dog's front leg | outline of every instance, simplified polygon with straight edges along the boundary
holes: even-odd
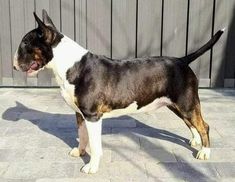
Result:
[[[102,119],[99,119],[101,120],[95,122],[85,121],[88,133],[90,149],[91,151],[91,157],[89,163],[86,164],[81,170],[82,172],[87,173],[96,173],[98,170],[99,166],[100,158],[102,155],[102,144],[101,139],[102,123]]]
[[[88,135],[86,125],[84,120],[81,114],[77,112],[76,113],[77,125],[78,129],[78,133],[79,139],[76,140],[79,142],[79,146],[72,149],[70,153],[70,156],[75,157],[77,157],[85,155],[86,151],[86,147],[88,143]]]

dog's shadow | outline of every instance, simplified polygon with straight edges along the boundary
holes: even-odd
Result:
[[[8,108],[2,115],[2,119],[15,122],[22,120],[26,120],[29,121],[33,124],[38,126],[41,130],[55,136],[60,139],[65,143],[72,148],[77,146],[78,144],[76,140],[77,136],[77,129],[75,119],[75,114],[57,114],[40,111],[29,108],[22,104],[23,103],[16,102],[16,106]],[[174,143],[184,147],[191,151],[194,157],[197,151],[193,148],[189,146],[189,140],[176,134],[166,131],[166,130],[154,128],[138,121],[139,120],[135,120],[137,128],[130,131],[134,134],[136,134],[139,136],[145,136],[159,139]],[[110,134],[115,134],[111,130],[107,128],[103,128],[102,135]],[[117,120],[109,119],[103,122],[111,122],[107,125],[112,127],[112,122],[115,122]],[[128,116],[132,120],[134,119]]]

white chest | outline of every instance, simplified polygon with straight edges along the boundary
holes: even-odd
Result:
[[[77,101],[74,95],[74,85],[72,85],[65,83],[64,85],[60,87],[61,89],[61,94],[65,101],[74,111],[79,112],[80,112],[80,111],[75,103],[77,102]]]
[[[55,70],[53,70],[55,75],[56,80],[58,84],[60,87],[61,91],[61,95],[67,104],[76,112],[82,113],[81,112],[75,103],[77,103],[77,100],[75,96],[75,86],[71,84],[69,84],[67,80],[66,81],[65,77],[61,77],[57,71]]]
[[[75,111],[81,113],[75,103],[77,102],[75,96],[74,97],[75,90],[75,86],[71,84],[70,85],[66,79],[66,73],[68,69],[74,65],[74,63],[80,61],[83,55],[85,55],[88,51],[80,46],[75,42],[69,38],[65,36],[64,37],[58,45],[54,48],[53,49],[53,59],[48,63],[46,67],[53,70],[56,80],[61,89],[61,94],[64,99],[69,106]]]

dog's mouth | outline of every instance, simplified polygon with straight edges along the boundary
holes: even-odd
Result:
[[[39,65],[36,61],[33,61],[30,65],[28,70],[26,71],[28,75],[29,73],[29,75],[36,71],[40,69],[41,65],[40,67],[40,63]]]

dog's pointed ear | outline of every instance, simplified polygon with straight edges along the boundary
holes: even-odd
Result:
[[[43,23],[47,26],[49,26],[55,29],[56,29],[56,28],[51,19],[48,15],[47,11],[44,9],[42,11]]]
[[[54,23],[50,24],[51,26],[48,25],[48,26],[37,16],[35,12],[34,11],[34,16],[36,21],[38,24],[38,32],[37,32],[39,37],[44,39],[47,44],[54,45],[52,44],[56,42],[55,41],[57,33],[56,29],[55,29],[52,27],[50,27],[54,25],[52,24]],[[44,15],[42,16],[45,16],[45,20],[44,21],[50,22],[50,21],[52,22],[47,14],[45,10],[43,12]]]
[[[41,31],[38,31],[38,36],[40,37],[44,37],[46,35],[47,29],[46,25],[44,24],[42,20],[38,17],[36,13],[35,12],[33,13],[36,21],[38,25],[38,29]]]
[[[37,23],[38,23],[39,28],[43,30],[44,28],[45,30],[46,26],[37,15],[34,11],[33,14]]]

